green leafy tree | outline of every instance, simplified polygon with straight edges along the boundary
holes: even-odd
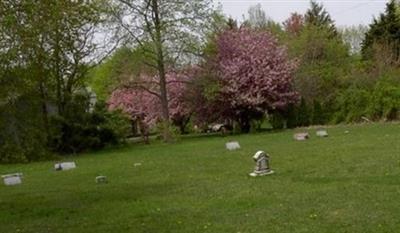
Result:
[[[1,120],[5,124],[12,122],[19,126],[9,130],[14,136],[10,147],[19,148],[29,154],[33,154],[26,143],[19,147],[19,142],[28,136],[32,142],[33,148],[46,148],[52,138],[58,136],[51,134],[50,116],[56,115],[64,117],[76,92],[85,88],[84,83],[87,73],[91,66],[91,61],[99,59],[95,53],[100,46],[95,39],[96,35],[103,20],[102,15],[102,0],[86,1],[76,1],[64,0],[56,1],[46,0],[40,1],[32,0],[16,1],[6,0],[0,2],[0,70],[4,71],[0,76],[0,81],[4,90],[3,108],[9,110],[14,115],[2,116]],[[7,132],[2,130],[0,134],[5,133],[7,139]],[[27,158],[32,161],[35,156]],[[25,116],[17,116],[21,113]]]
[[[111,93],[118,87],[139,77],[141,73],[149,73],[153,72],[149,68],[145,63],[149,58],[145,57],[146,53],[144,52],[142,48],[132,48],[125,46],[118,49],[109,57],[102,63],[90,72],[89,76],[88,85],[93,88],[95,92],[100,100],[107,100]]]
[[[341,79],[348,71],[349,73],[351,59],[349,56],[348,48],[341,39],[336,37],[333,38],[329,37],[330,33],[327,29],[323,29],[313,26],[308,26],[302,30],[300,34],[296,37],[292,37],[289,41],[289,50],[292,56],[298,58],[300,63],[298,71],[296,73],[295,84],[297,89],[304,98],[310,103],[317,99],[322,104],[335,97],[335,90],[341,87],[342,83]]]

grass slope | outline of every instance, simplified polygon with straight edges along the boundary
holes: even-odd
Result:
[[[155,144],[149,146],[137,145],[85,155],[78,158],[69,158],[76,161],[78,168],[70,171],[58,172],[52,170],[53,162],[47,162],[24,165],[0,165],[0,173],[24,172],[23,185],[11,187],[0,185],[0,232],[83,232],[88,233],[93,232],[183,232],[336,232],[400,232],[400,124],[375,124],[364,126],[342,126],[328,129],[329,138],[316,138],[313,130],[309,130],[313,138],[304,142],[297,142],[292,139],[293,131],[224,137],[190,138],[173,145]],[[266,150],[272,157],[272,167],[276,173],[266,177],[252,178],[248,176],[254,165],[251,156],[259,149]],[[231,152],[224,149],[224,143],[229,140],[239,140],[243,149]],[[94,180],[97,175],[106,175],[110,183],[98,186]],[[133,165],[142,162],[142,167]]]

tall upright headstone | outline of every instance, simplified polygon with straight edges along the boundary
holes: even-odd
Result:
[[[256,165],[253,172],[249,174],[252,177],[269,175],[275,172],[270,168],[270,156],[266,153],[263,151],[259,151],[254,154],[253,159],[256,163]]]

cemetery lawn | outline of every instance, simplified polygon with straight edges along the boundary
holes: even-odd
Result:
[[[184,138],[176,144],[167,145],[157,142],[150,145],[132,145],[65,159],[65,161],[76,161],[78,167],[74,170],[57,172],[52,169],[54,162],[44,162],[22,165],[0,165],[0,174],[23,172],[23,185],[8,187],[0,183],[0,232],[41,232],[106,233],[125,232],[152,233],[163,232],[180,233],[203,232],[275,232],[317,232],[352,232],[400,232],[400,123],[328,127],[329,138],[315,138],[315,129],[310,129],[311,139],[303,142],[293,140],[293,130],[224,137],[217,136]],[[258,150],[265,150],[271,155],[274,174],[266,177],[252,178],[248,176],[254,166],[251,156]],[[223,145],[230,140],[238,140],[243,149],[228,152]],[[105,175],[110,180],[108,184],[95,184],[95,177],[99,175]]]

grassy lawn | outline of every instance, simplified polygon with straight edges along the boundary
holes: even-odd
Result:
[[[0,232],[94,232],[172,232],[190,233],[195,232],[346,232],[400,232],[400,124],[374,124],[364,126],[341,126],[328,129],[329,138],[315,138],[315,130],[309,130],[313,138],[304,142],[297,142],[292,139],[293,131],[224,137],[187,138],[178,143],[170,145],[155,143],[149,146],[136,145],[94,153],[67,159],[76,161],[78,168],[70,171],[57,172],[53,170],[53,161],[23,165],[0,165],[0,174],[22,172],[24,176],[22,185],[11,187],[0,185]],[[254,165],[251,156],[258,150],[264,150],[271,154],[274,174],[266,177],[252,178],[248,176]],[[238,140],[243,148],[237,151],[226,151],[223,144],[229,140]],[[99,185],[94,182],[97,175],[105,175],[110,180],[108,184]],[[140,162],[142,166],[133,166]]]

